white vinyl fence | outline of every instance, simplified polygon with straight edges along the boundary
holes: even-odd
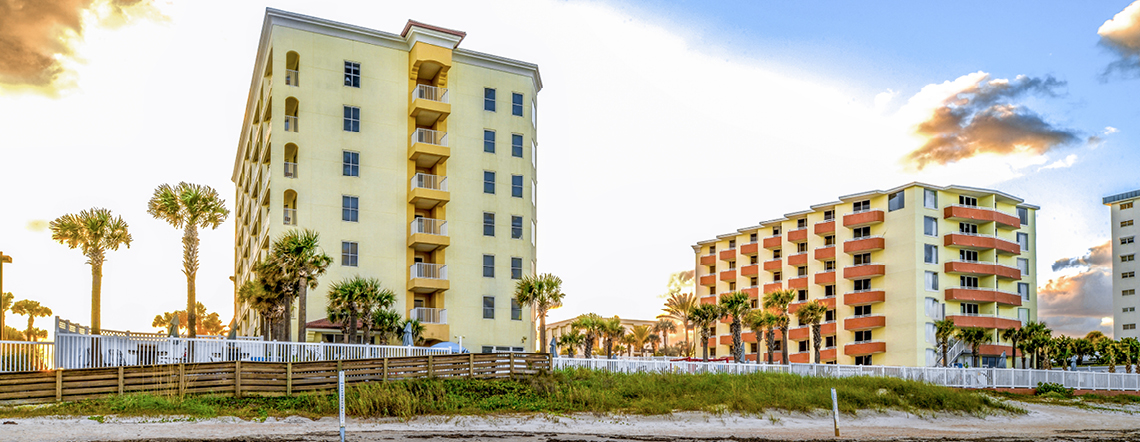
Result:
[[[1060,384],[1067,388],[1086,390],[1140,390],[1140,373],[1078,372],[1071,371],[982,368],[904,367],[878,366],[856,366],[821,364],[745,364],[714,362],[685,362],[607,359],[585,359],[556,357],[554,361],[554,369],[581,368],[627,373],[642,372],[675,373],[724,373],[743,374],[759,372],[777,372],[811,376],[834,377],[865,376],[891,377],[925,382],[949,387],[966,388],[1035,388],[1039,382]]]
[[[12,372],[48,370],[53,368],[54,348],[53,343],[47,342],[5,341],[0,341],[0,372]]]

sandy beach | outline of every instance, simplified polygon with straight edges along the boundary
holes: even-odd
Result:
[[[856,416],[840,416],[841,438],[834,438],[831,415],[810,415],[773,412],[758,416],[743,416],[736,414],[678,413],[669,416],[519,415],[487,417],[421,417],[405,422],[394,419],[350,419],[347,424],[348,441],[414,440],[418,442],[466,440],[510,442],[589,441],[737,440],[742,441],[792,440],[904,441],[911,440],[980,441],[1140,441],[1140,407],[1093,410],[1045,404],[1022,404],[1029,414],[979,417],[955,415],[918,416],[897,411],[883,412],[865,411]],[[250,421],[224,417],[198,420],[175,418],[122,418],[107,416],[101,422],[83,417],[8,419],[0,427],[0,440],[9,441],[328,441],[337,439],[338,422],[333,418],[311,419],[296,417]]]

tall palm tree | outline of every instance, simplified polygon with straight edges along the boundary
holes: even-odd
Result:
[[[561,291],[562,280],[554,275],[547,273],[539,275],[526,275],[516,283],[515,296],[519,305],[529,305],[535,310],[540,322],[539,331],[540,337],[538,345],[540,353],[546,353],[546,347],[549,343],[546,339],[546,317],[548,310],[560,307],[565,294]]]
[[[1067,336],[1062,335],[1052,339],[1050,343],[1051,353],[1054,357],[1054,361],[1061,366],[1063,371],[1067,371],[1069,368],[1068,360],[1074,355],[1073,346],[1074,339]]]
[[[781,331],[781,348],[783,364],[787,365],[789,363],[788,352],[788,329],[790,321],[788,314],[788,307],[791,302],[796,299],[798,293],[793,289],[787,289],[785,290],[778,290],[768,293],[763,296],[762,305],[764,309],[772,311],[776,316],[782,318],[778,320],[778,325]]]
[[[960,328],[957,332],[956,338],[970,346],[972,351],[973,367],[979,367],[980,363],[980,347],[992,339],[986,329],[977,327]]]
[[[564,349],[567,357],[572,357],[576,355],[576,349],[582,346],[585,341],[585,336],[575,329],[561,335],[558,339],[558,344]]]
[[[73,249],[79,248],[88,259],[87,263],[91,266],[92,279],[91,334],[100,334],[101,326],[101,291],[102,267],[106,260],[105,253],[109,250],[115,250],[124,245],[129,248],[132,238],[128,231],[128,225],[119,217],[113,217],[109,209],[93,208],[76,214],[66,214],[52,221],[49,225],[54,240],[64,244]]]
[[[593,352],[597,341],[602,335],[605,319],[594,313],[589,313],[578,317],[570,326],[575,330],[579,330],[583,332],[584,341],[583,344],[583,353],[586,358],[592,358]]]
[[[1048,328],[1046,323],[1041,321],[1030,321],[1024,327],[1026,334],[1025,338],[1028,348],[1032,354],[1034,368],[1042,369],[1042,353],[1046,348],[1051,337],[1052,330]]]
[[[822,342],[823,338],[821,334],[821,322],[825,317],[828,310],[827,305],[817,300],[812,300],[800,306],[796,313],[799,324],[810,324],[813,335],[814,361],[816,364],[820,364]]]
[[[1092,355],[1095,351],[1095,350],[1091,341],[1085,338],[1074,339],[1072,344],[1074,356],[1076,357],[1076,365],[1080,365],[1083,364],[1084,357]]]
[[[752,311],[748,318],[748,325],[754,332],[758,344],[759,346],[762,334],[764,337],[767,357],[766,362],[770,364],[773,362],[774,342],[775,342],[774,329],[778,327],[778,321],[777,316],[770,311],[761,309]],[[757,356],[757,363],[759,363],[761,358]]]
[[[648,325],[639,325],[633,327],[630,334],[633,346],[638,352],[644,352],[644,347],[650,337],[653,333]]]
[[[1124,363],[1126,364],[1126,373],[1133,373],[1132,369],[1133,365],[1140,364],[1140,341],[1132,337],[1125,337],[1120,340],[1120,349]],[[1140,366],[1137,367],[1137,372],[1140,372]]]
[[[945,319],[935,322],[935,337],[941,349],[942,363],[943,367],[947,367],[949,364],[948,356],[949,344],[950,339],[953,338],[957,330],[953,321],[949,319]]]
[[[733,354],[734,362],[739,363],[744,362],[744,348],[742,338],[742,321],[748,315],[751,310],[751,306],[749,295],[743,292],[734,292],[720,297],[719,302],[719,306],[723,317],[727,317],[731,318],[730,329],[733,341]]]
[[[675,322],[666,317],[658,317],[657,322],[652,325],[652,332],[655,334],[660,335],[660,340],[662,347],[668,348],[668,335],[671,333],[675,333],[677,329]]]
[[[297,338],[298,342],[304,342],[307,337],[306,325],[307,321],[307,290],[317,288],[319,277],[324,274],[333,260],[319,248],[319,233],[309,229],[301,230],[294,229],[285,233],[275,241],[265,262],[265,272],[273,274],[272,280],[275,281],[277,289],[283,292],[286,300],[285,311],[285,339],[288,340],[291,334],[291,309],[293,300],[297,300],[298,308],[298,328]]]
[[[28,327],[25,335],[28,341],[36,341],[38,336],[34,324],[34,319],[38,317],[46,317],[52,315],[51,309],[41,305],[38,301],[28,300],[26,299],[13,303],[12,310],[14,314],[28,316]]]
[[[159,185],[148,203],[148,213],[157,219],[164,220],[177,229],[183,229],[183,272],[187,280],[187,302],[188,324],[196,324],[196,274],[199,266],[198,259],[199,244],[198,227],[216,229],[224,222],[229,213],[224,201],[212,187],[181,182],[176,186],[165,184]],[[196,338],[197,334],[196,327],[188,327],[188,338]]]
[[[720,307],[715,304],[700,304],[691,310],[688,315],[693,324],[696,329],[700,330],[702,353],[702,358],[706,363],[708,360],[708,341],[710,338],[710,328],[723,316]]]
[[[273,335],[274,324],[284,318],[285,302],[283,293],[274,290],[266,284],[264,280],[259,277],[252,280],[246,281],[239,287],[238,294],[239,301],[259,313],[261,324],[262,338],[266,341],[270,340]],[[261,263],[253,265],[255,275]]]
[[[1115,373],[1115,366],[1118,361],[1118,348],[1117,343],[1113,340],[1106,337],[1095,341],[1094,346],[1098,354],[1098,360],[1107,364],[1109,373]]]
[[[1016,369],[1016,359],[1017,361],[1016,353],[1019,348],[1020,343],[1024,340],[1024,331],[1019,327],[1017,328],[1012,328],[1006,329],[1001,332],[1001,338],[1010,341],[1013,349],[1010,356],[1012,361],[1015,363],[1012,364]]]
[[[374,330],[382,346],[388,344],[394,336],[400,335],[403,331],[401,327],[402,315],[395,311],[388,308],[377,308],[371,313],[370,330]]]
[[[669,296],[665,303],[663,310],[666,316],[679,321],[683,329],[686,352],[690,357],[693,353],[692,346],[690,342],[690,332],[693,328],[691,319],[688,313],[700,303],[694,293],[674,293]]]
[[[328,309],[332,311],[341,312],[346,320],[348,341],[356,343],[358,321],[364,329],[363,343],[371,343],[372,320],[360,320],[372,317],[373,311],[378,308],[385,309],[391,307],[395,301],[395,293],[390,290],[384,288],[378,279],[355,276],[330,285],[328,296]]]
[[[605,347],[607,358],[612,359],[614,354],[614,344],[616,340],[620,343],[620,341],[626,333],[625,327],[621,323],[619,316],[615,316],[605,320],[602,324],[602,334],[605,340]]]
[[[15,296],[10,292],[0,293],[0,340],[4,340],[3,334],[6,329],[4,318],[5,314],[11,307]]]
[[[647,339],[651,347],[651,351],[652,351],[651,355],[657,355],[659,351],[661,339],[660,335],[651,332]]]

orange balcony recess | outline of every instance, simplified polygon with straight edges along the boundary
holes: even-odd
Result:
[[[869,316],[848,318],[844,320],[844,329],[849,331],[866,330],[876,328],[880,328],[885,326],[885,316],[877,315],[875,316]]]
[[[956,327],[962,328],[969,327],[975,327],[991,329],[993,328],[1000,329],[1021,328],[1021,320],[990,316],[949,315],[946,317],[952,320]]]
[[[764,262],[763,266],[764,270],[769,271],[778,271],[782,269],[782,260],[778,259],[768,261]]]
[[[716,274],[711,274],[709,275],[704,275],[699,278],[699,284],[703,286],[714,286],[716,282]]]
[[[750,243],[740,246],[740,254],[747,256],[754,256],[758,254],[759,244],[757,243]]]
[[[885,342],[878,342],[872,341],[870,342],[859,342],[848,344],[844,346],[844,354],[850,356],[864,355],[878,353],[884,353],[886,350],[886,346]]]
[[[798,253],[800,254],[791,255],[787,257],[788,265],[793,266],[802,266],[807,265],[807,261],[808,261],[806,253]]]
[[[759,272],[759,265],[747,265],[749,266],[744,266],[740,268],[740,276],[757,276]]]
[[[986,262],[977,262],[953,261],[945,263],[944,269],[946,273],[977,275],[994,275],[1000,278],[1019,280],[1021,279],[1021,273],[1019,269],[1003,265]]]
[[[998,227],[1010,229],[1015,229],[1020,228],[1020,219],[1016,216],[1004,213],[991,208],[979,207],[955,206],[949,206],[944,209],[944,218],[954,220],[969,220],[987,222],[993,221],[997,223]]]
[[[723,271],[719,273],[719,279],[722,281],[736,282],[735,281],[738,273],[734,270],[726,270],[728,271]]]
[[[996,249],[998,253],[1013,255],[1020,255],[1020,246],[1016,243],[992,236],[970,235],[950,233],[944,236],[944,246],[952,246],[965,249],[980,250]]]
[[[833,309],[835,306],[835,298],[823,298],[815,300],[828,307],[828,309]],[[788,308],[789,314],[793,314],[808,301],[803,302],[798,302],[790,304]],[[821,333],[824,335],[830,334],[826,332],[826,323]],[[834,323],[831,323],[831,328],[833,334],[834,332]]]
[[[817,285],[827,285],[834,284],[836,279],[834,270],[828,272],[816,273],[814,276],[814,283]]]
[[[885,266],[882,264],[866,264],[862,265],[845,267],[843,272],[845,279],[855,279],[879,276],[883,276],[885,273]]]
[[[788,241],[797,243],[807,241],[807,231],[806,227],[801,229],[794,230],[787,232]]]
[[[782,236],[771,236],[773,237],[763,238],[763,247],[766,249],[780,248],[782,244]]]
[[[798,327],[789,329],[789,340],[793,340],[796,341],[810,338],[811,334],[810,326],[802,326]]]
[[[750,299],[755,299],[759,297],[759,288],[757,287],[751,287],[741,290],[741,291],[748,294]]]
[[[783,289],[782,284],[778,282],[774,283],[766,284],[763,287],[763,293],[769,293]]]
[[[807,289],[808,283],[808,279],[805,275],[805,277],[800,277],[788,279],[787,284],[788,282],[788,288],[793,289]]]
[[[837,358],[837,348],[830,348],[828,349],[824,349],[820,351],[820,355],[821,361],[825,361],[834,360]]]
[[[835,246],[827,246],[829,247],[819,248],[815,249],[814,254],[814,259],[819,260],[830,260],[835,258]]]
[[[731,261],[736,259],[737,254],[735,249],[731,249],[727,250],[720,251],[719,256],[720,260],[727,261]]]
[[[1013,347],[1009,345],[989,344],[979,346],[979,354],[984,355],[988,355],[999,356],[1004,353],[1006,356],[1019,357],[1021,356],[1021,352],[1019,349],[1015,354]]]
[[[884,212],[880,209],[870,210],[844,215],[843,220],[844,227],[859,227],[883,222],[885,218]]]
[[[809,350],[806,352],[789,354],[789,362],[794,363],[810,363],[813,352]]]
[[[844,297],[843,304],[849,306],[853,306],[870,304],[885,301],[885,292],[880,290],[869,291],[849,293],[845,294]]]
[[[817,235],[824,235],[829,234],[835,232],[835,221],[828,221],[826,222],[819,222],[814,225],[814,233]]]
[[[870,237],[868,238],[855,239],[844,242],[844,252],[848,254],[882,250],[885,246],[885,240],[881,237]]]
[[[837,327],[835,322],[825,323],[821,324],[820,328],[820,332],[821,336],[827,336],[836,334]]]
[[[704,255],[699,258],[700,265],[710,266],[716,264],[716,255],[712,254]]]
[[[709,348],[715,348],[717,344],[716,342],[716,338],[714,337],[710,337],[708,340],[708,344]]]
[[[996,302],[1000,304],[1012,306],[1022,306],[1022,298],[1019,294],[1005,292],[986,288],[947,288],[945,291],[945,299],[949,301],[982,302]]]
[[[717,297],[715,296],[707,296],[700,298],[701,305],[702,304],[716,304],[717,302]]]

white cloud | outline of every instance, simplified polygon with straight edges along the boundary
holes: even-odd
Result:
[[[1038,169],[1038,170],[1066,168],[1072,166],[1078,158],[1076,154],[1071,154],[1062,159],[1063,160],[1058,160],[1045,166]]]

